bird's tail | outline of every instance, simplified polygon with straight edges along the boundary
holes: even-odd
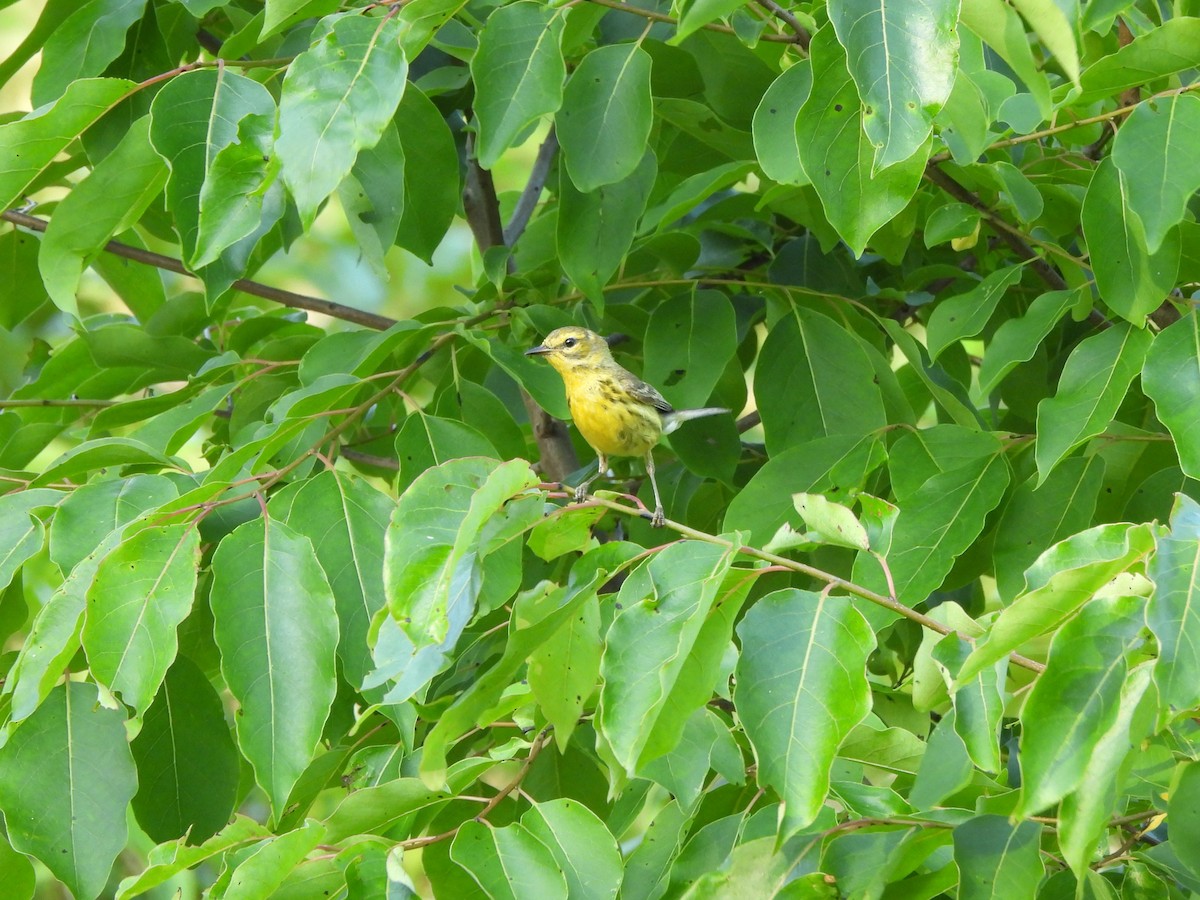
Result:
[[[663,434],[669,434],[676,430],[679,426],[688,421],[699,418],[731,412],[725,408],[697,408],[691,409],[675,410],[662,416],[663,422]]]

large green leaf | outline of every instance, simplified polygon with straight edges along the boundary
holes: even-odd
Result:
[[[554,736],[560,751],[565,749],[586,705],[595,691],[599,677],[602,649],[599,601],[593,596],[585,599],[577,615],[572,617],[530,655],[527,679],[531,690],[548,722],[554,726]]]
[[[734,699],[741,720],[756,754],[759,782],[777,791],[783,801],[783,834],[789,835],[813,821],[826,799],[834,759],[843,740],[870,711],[871,697],[865,670],[866,659],[875,646],[874,634],[857,609],[845,598],[788,588],[765,596],[753,605],[737,628],[741,646]]]
[[[1193,95],[1175,95],[1156,101],[1152,100],[1137,106],[1118,131],[1113,143],[1112,158],[1123,177],[1128,205],[1144,226],[1147,249],[1152,254],[1159,250],[1171,229],[1183,218],[1187,203],[1200,187],[1200,161],[1196,161],[1193,150],[1200,140],[1200,99]]]
[[[1156,585],[1147,606],[1146,622],[1158,641],[1159,648],[1155,671],[1155,679],[1165,714],[1191,709],[1200,704],[1200,504],[1183,494],[1177,494],[1169,534],[1158,537],[1156,551],[1147,573]]]
[[[775,181],[787,184],[806,184],[809,180],[801,164],[796,122],[801,108],[806,101],[812,88],[812,68],[808,60],[801,60],[783,72],[766,91],[755,113],[752,128],[756,155],[765,175]]]
[[[727,551],[713,544],[682,542],[660,552],[626,580],[618,596],[621,609],[605,636],[606,649],[601,662],[602,683],[596,725],[614,762],[632,776],[637,770],[660,716],[683,713],[678,730],[693,710],[669,709],[670,700],[717,596],[731,559]],[[714,685],[698,685],[707,694],[697,705],[703,705]]]
[[[1078,9],[1076,4],[1066,4],[1066,9],[1052,0],[1013,0],[1013,4],[1073,82],[1078,86],[1080,77],[1079,49],[1076,36]],[[1073,9],[1073,14],[1068,14],[1067,9]]]
[[[855,335],[826,316],[802,309],[776,323],[764,344],[755,372],[755,393],[761,413],[768,451],[773,456],[791,447],[817,438],[843,434],[863,436],[882,428],[887,422],[881,391],[875,381],[872,363]]]
[[[236,733],[243,754],[254,767],[256,778],[269,797],[276,819],[282,814],[291,788],[314,756],[335,692],[335,659],[338,631],[334,597],[309,540],[278,521],[259,519],[244,524],[222,540],[212,560],[213,578],[211,600],[215,639],[221,652],[221,668],[231,692],[240,705]]]
[[[43,488],[0,495],[0,589],[8,586],[25,562],[42,548],[45,540],[45,528],[41,520],[34,513],[35,509],[55,506],[64,498],[61,492]]]
[[[196,586],[196,569],[200,556],[200,536],[194,523],[183,522],[144,528],[125,540],[102,560],[88,593],[88,608],[81,638],[95,679],[121,695],[122,700],[140,715],[150,705],[177,651],[176,627],[190,614]]]
[[[451,848],[451,858],[470,873],[485,895],[493,900],[521,900],[532,897],[554,900],[568,896],[566,879],[549,848],[522,824],[515,823],[499,828],[477,821],[467,821],[458,831]]]
[[[51,107],[38,109],[18,121],[0,125],[0,209],[6,209],[17,204],[26,188],[63,150],[124,97],[134,85],[125,79],[96,78],[72,82],[63,95]]]
[[[1021,757],[1022,795],[1018,816],[1038,813],[1081,786],[1087,764],[1100,741],[1117,720],[1127,668],[1126,655],[1138,641],[1144,620],[1144,601],[1141,597],[1096,597],[1056,633],[1051,645],[1046,671],[1038,677],[1022,712]]]
[[[179,656],[168,671],[155,701],[144,714],[142,728],[130,746],[138,770],[139,789],[132,806],[142,829],[156,841],[163,842],[186,836],[192,845],[206,841],[225,826],[234,808],[240,773],[239,757],[224,714],[223,702],[199,666],[187,657]]]
[[[563,102],[563,84],[566,73],[560,42],[563,26],[562,14],[544,3],[519,2],[500,7],[490,15],[479,37],[479,45],[471,61],[471,69],[476,85],[474,108],[478,130],[477,155],[481,166],[489,170],[507,149],[513,146],[541,116],[554,113]]]
[[[573,73],[563,92],[562,105],[556,117],[556,133],[562,146],[566,168],[572,182],[581,193],[588,193],[602,186],[622,181],[633,173],[642,161],[653,118],[650,91],[651,58],[636,42],[599,47],[588,54]]]
[[[1042,118],[1050,118],[1051,103],[1049,82],[1033,55],[1032,48],[1020,18],[1014,7],[1000,0],[963,0],[960,17],[962,25],[972,31],[1004,60],[1028,90]]]
[[[413,85],[406,89],[397,111],[395,120],[404,156],[403,184],[404,190],[404,208],[397,231],[396,243],[428,263],[432,264],[432,255],[449,228],[459,204],[459,164],[453,136],[436,106]]]
[[[1124,90],[1173,73],[1196,67],[1200,62],[1200,18],[1181,16],[1170,19],[1138,36],[1131,42],[1112,53],[1099,58],[1083,72],[1080,80],[1082,92],[1075,102],[1084,104],[1119,94]]]
[[[1045,482],[1050,473],[1066,454],[1083,442],[1104,432],[1115,416],[1132,381],[1140,372],[1153,340],[1151,332],[1121,323],[1082,340],[1071,353],[1064,367],[1055,396],[1038,404],[1036,458],[1040,484]]]
[[[954,342],[977,335],[985,326],[1009,288],[1019,282],[1024,270],[1022,266],[1011,266],[992,273],[985,278],[973,289],[965,293],[940,301],[934,309],[927,326],[927,345],[931,359],[936,360],[941,353]]]
[[[1195,402],[1200,393],[1200,315],[1193,311],[1159,333],[1149,348],[1142,373],[1142,385],[1145,392],[1154,402],[1158,417],[1168,429],[1174,439],[1180,466],[1191,478],[1200,478],[1200,416],[1195,415]]]
[[[126,44],[126,31],[142,17],[147,0],[88,0],[56,28],[42,49],[42,61],[32,85],[33,104],[40,107],[61,97],[76,80],[102,75],[108,65],[121,54]]]
[[[311,226],[320,205],[351,170],[360,150],[376,146],[396,112],[407,82],[407,61],[398,41],[401,27],[391,16],[378,19],[362,16],[349,16],[335,20],[330,28],[319,28],[312,45],[289,65],[280,96],[278,137],[275,142],[285,183],[295,199],[304,225]]]
[[[960,874],[958,896],[963,900],[1002,900],[1035,897],[1044,870],[1040,854],[1041,827],[1033,821],[1011,822],[1007,817],[998,815],[982,815],[968,820],[954,828],[954,859]]]
[[[1032,358],[1038,347],[1072,306],[1078,302],[1082,289],[1070,291],[1052,291],[1043,294],[1033,301],[1022,316],[1008,319],[1002,323],[991,338],[979,369],[979,387],[981,395],[988,396],[1017,365]]]
[[[622,860],[615,839],[601,820],[583,804],[564,798],[535,805],[521,817],[521,825],[549,849],[566,879],[569,896],[615,900],[622,880]]]
[[[662,394],[677,408],[701,407],[707,403],[727,364],[733,357],[737,348],[737,334],[734,308],[726,295],[713,290],[702,290],[692,294],[679,294],[655,308],[646,331],[644,352],[646,363],[642,373],[647,382],[661,386]]]
[[[1139,186],[1107,158],[1097,168],[1089,185],[1082,212],[1082,224],[1098,291],[1106,304],[1125,319],[1140,327],[1146,316],[1160,306],[1175,283],[1180,257],[1180,243],[1177,231],[1168,231],[1155,251],[1149,251],[1142,221],[1136,216],[1132,199]]]
[[[248,817],[238,814],[217,834],[195,846],[188,846],[185,839],[160,844],[149,852],[147,859],[147,868],[142,872],[122,880],[116,896],[122,900],[139,895],[189,868],[196,866],[234,847],[240,847],[270,835],[266,828]]]
[[[389,275],[384,259],[386,253],[396,242],[405,207],[405,178],[401,177],[406,169],[404,148],[394,119],[384,130],[379,142],[372,148],[360,151],[350,175],[338,187],[338,197],[351,229],[366,260],[380,277],[386,279]]]
[[[901,212],[917,190],[929,151],[928,143],[915,150],[907,158],[872,176],[876,147],[859,126],[863,107],[847,67],[847,56],[830,27],[815,34],[811,47],[813,89],[798,116],[797,125],[801,163],[819,196],[829,221],[856,255],[861,255],[875,232]]]
[[[914,3],[903,0],[846,0],[829,6],[830,20],[846,52],[850,72],[864,106],[862,128],[875,149],[872,174],[915,155],[931,134],[933,120],[950,95],[958,65],[958,22],[959,0],[924,0]]]
[[[0,750],[0,804],[13,848],[37,858],[79,898],[97,898],[106,884],[112,864],[126,843],[126,809],[137,788],[137,780],[121,713],[101,707],[96,686],[69,681],[55,689],[44,703]]]
[[[91,174],[80,182],[55,209],[39,252],[39,266],[46,289],[57,306],[67,312],[77,313],[75,294],[84,268],[91,263],[113,236],[133,225],[166,184],[167,168],[149,142],[149,117],[144,117],[134,124],[114,150],[96,165]],[[148,307],[138,311],[148,314],[154,310]]]

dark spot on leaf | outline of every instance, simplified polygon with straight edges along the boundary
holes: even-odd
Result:
[[[834,108],[836,113],[837,112],[841,112],[843,108],[842,104],[835,104]]]

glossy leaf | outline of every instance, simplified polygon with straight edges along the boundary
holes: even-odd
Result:
[[[1156,585],[1146,608],[1146,622],[1160,645],[1155,669],[1155,680],[1164,707],[1174,712],[1192,708],[1200,703],[1200,504],[1183,494],[1177,494],[1169,534],[1158,537],[1156,551],[1147,572]]]
[[[1098,290],[1108,306],[1128,321],[1140,327],[1145,317],[1163,303],[1175,280],[1180,258],[1179,238],[1175,231],[1168,232],[1154,252],[1149,251],[1143,223],[1136,215],[1130,199],[1138,186],[1109,160],[1104,160],[1096,170],[1089,185],[1082,212],[1082,222]]]
[[[311,541],[279,522],[257,519],[239,527],[222,541],[213,558],[212,610],[216,642],[221,651],[221,670],[240,708],[237,723],[238,744],[271,802],[276,818],[282,814],[290,790],[313,757],[335,693],[334,660],[338,636],[335,601],[325,575],[316,560]]]
[[[279,111],[279,135],[275,142],[284,181],[295,199],[303,222],[310,226],[320,205],[351,170],[359,151],[376,145],[394,116],[406,86],[407,62],[398,42],[400,26],[394,19],[350,16],[336,20],[329,29],[319,28],[314,43],[291,63],[283,83]]]
[[[1146,356],[1142,376],[1143,390],[1154,402],[1158,417],[1169,430],[1174,440],[1181,467],[1192,478],[1200,478],[1200,421],[1194,413],[1194,400],[1200,390],[1200,317],[1193,313],[1184,316],[1157,334]]]
[[[521,825],[548,848],[566,879],[569,896],[596,898],[616,898],[622,879],[622,861],[615,839],[598,817],[579,802],[561,799],[535,805],[521,817]]]
[[[933,0],[916,4],[884,0],[851,0],[829,6],[830,20],[847,55],[849,68],[864,106],[862,128],[875,149],[872,174],[915,155],[929,137],[934,118],[950,95],[958,64],[958,0]]]
[[[139,715],[150,705],[177,651],[176,629],[191,610],[197,579],[196,569],[200,556],[200,538],[196,527],[191,522],[149,527],[136,532],[102,559],[88,593],[88,608],[81,639],[95,678],[118,694]]]
[[[95,686],[70,682],[57,688],[0,751],[0,802],[12,847],[38,859],[78,897],[94,898],[102,893],[111,868],[127,837],[126,808],[138,787],[121,713],[100,707]]]
[[[847,68],[847,56],[830,29],[823,29],[814,36],[811,49],[813,89],[798,116],[797,127],[801,162],[821,200],[828,219],[856,255],[861,255],[875,232],[905,207],[917,189],[929,147],[921,146],[902,161],[872,175],[876,148],[858,125],[863,106]]]
[[[1082,340],[1072,352],[1065,365],[1055,396],[1039,403],[1037,416],[1038,434],[1036,456],[1040,484],[1044,483],[1050,473],[1063,457],[1082,442],[1103,432],[1113,419],[1132,381],[1141,370],[1152,342],[1152,334],[1124,323]]]
[[[563,22],[559,11],[540,3],[520,2],[501,7],[491,14],[479,38],[479,47],[470,63],[477,87],[474,111],[478,124],[477,155],[481,166],[488,170],[542,116],[554,113],[563,102],[563,84],[566,72],[560,45]]]
[[[35,106],[42,106],[60,98],[74,81],[103,74],[108,65],[120,55],[126,44],[126,31],[142,17],[147,0],[87,0],[71,15],[61,22],[42,49],[42,61],[32,85],[32,95]]]
[[[1019,809],[1030,815],[1041,811],[1081,786],[1085,768],[1106,732],[1113,727],[1119,712],[1122,687],[1128,670],[1126,654],[1133,649],[1144,622],[1143,599],[1136,597],[1099,597],[1084,606],[1078,615],[1060,629],[1052,642],[1046,670],[1038,679],[1026,700],[1021,745],[1022,801]]]
[[[870,710],[870,696],[865,669],[866,659],[876,642],[863,616],[844,598],[788,588],[757,600],[738,626],[741,648],[734,700],[758,761],[760,783],[777,791],[783,801],[783,833],[790,834],[810,823],[820,810],[829,787],[830,771],[840,743]]]

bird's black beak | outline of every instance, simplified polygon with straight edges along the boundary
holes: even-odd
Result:
[[[543,345],[538,345],[526,351],[524,355],[527,356],[534,356],[543,355],[549,353],[551,349]]]

